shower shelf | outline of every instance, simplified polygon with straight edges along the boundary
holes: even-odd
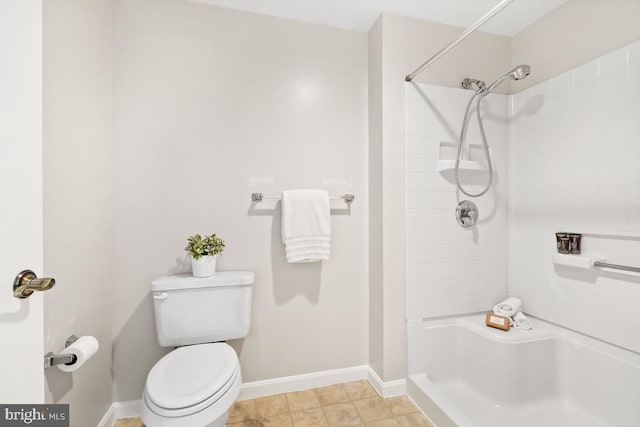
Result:
[[[484,164],[476,161],[464,160],[460,160],[459,170],[468,171],[479,171],[486,170],[487,166]],[[438,160],[437,165],[437,169],[439,173],[445,173],[451,171],[455,169],[456,160]]]

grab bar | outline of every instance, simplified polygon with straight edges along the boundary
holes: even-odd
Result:
[[[614,264],[609,263],[600,261],[595,261],[594,263],[593,261],[593,266],[599,268],[607,268],[626,271],[630,272],[639,273],[640,273],[640,268],[638,267],[629,266]]]

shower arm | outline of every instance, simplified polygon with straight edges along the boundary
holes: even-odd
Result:
[[[479,19],[462,33],[458,37],[458,38],[440,50],[414,71],[406,76],[405,80],[410,83],[415,77],[443,56],[489,20],[515,0],[503,0],[497,5]]]

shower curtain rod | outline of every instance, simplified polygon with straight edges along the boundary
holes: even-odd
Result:
[[[503,0],[462,33],[460,35],[457,39],[439,51],[414,71],[405,77],[406,82],[412,81],[414,77],[420,73],[429,66],[431,65],[471,34],[504,8],[515,0]]]

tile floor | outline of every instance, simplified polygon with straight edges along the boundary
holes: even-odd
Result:
[[[324,387],[236,402],[230,412],[227,427],[331,427],[335,426],[398,427],[434,427],[405,395],[386,399],[380,398],[368,381],[364,380]],[[139,418],[118,419],[114,427],[139,427],[144,426]]]

